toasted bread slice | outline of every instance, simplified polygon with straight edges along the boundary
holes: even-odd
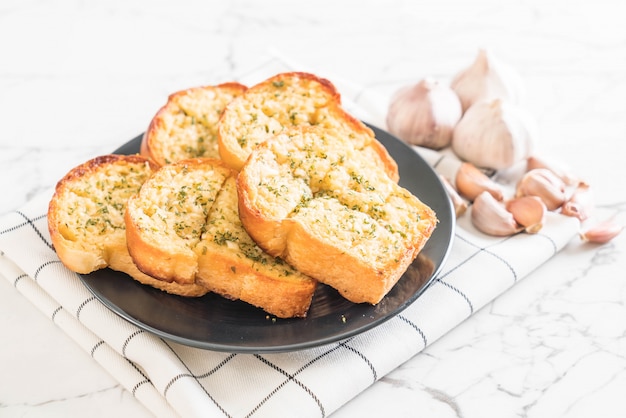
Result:
[[[261,308],[274,315],[281,318],[306,316],[317,284],[316,281],[304,275],[279,258],[271,256],[262,250],[245,231],[239,217],[236,176],[231,176],[225,182],[209,214],[205,233],[196,250],[200,255],[199,262],[198,282],[216,293],[231,299],[239,299]]]
[[[209,291],[200,285],[186,285],[170,284],[156,279],[140,272],[133,262],[127,250],[124,214],[127,201],[130,196],[138,192],[141,186],[158,167],[147,158],[140,156],[105,155],[88,161],[74,168],[58,182],[48,210],[48,226],[53,245],[60,259],[66,267],[75,272],[85,274],[107,267],[127,274],[141,283],[175,294],[187,296],[201,296]]]
[[[361,150],[385,169],[390,177],[397,181],[398,177],[397,165],[384,148],[375,138],[373,131],[364,124],[346,112],[342,107],[339,93],[330,81],[308,73],[296,72],[278,74],[250,88],[227,105],[218,126],[218,140],[220,157],[232,168],[239,171],[252,150],[265,140],[291,127],[298,126],[322,126],[327,129],[336,131],[343,135],[351,138],[357,148]]]
[[[194,250],[204,230],[208,214],[226,178],[233,175],[231,170],[215,159],[196,158],[184,160],[163,166],[149,179],[145,182],[138,194],[129,198],[125,218],[128,247],[132,258],[141,271],[161,280],[183,284],[194,283],[198,269],[198,256]]]
[[[297,271],[283,261],[267,254],[261,250],[244,230],[239,217],[237,203],[236,173],[218,159],[190,159],[164,166],[143,185],[139,194],[129,199],[126,219],[129,250],[135,262],[141,270],[164,281],[182,283],[197,283],[227,298],[241,300],[261,308],[267,312],[281,318],[306,316],[317,282]]]
[[[217,85],[196,87],[176,92],[169,96],[167,102],[156,114],[151,121],[142,139],[141,146],[141,154],[150,157],[160,166],[184,159],[200,157],[219,158],[217,138],[218,121],[226,105],[235,97],[243,93],[247,87],[234,81]]]
[[[292,129],[266,141],[253,150],[238,177],[238,193],[240,217],[246,230],[259,246],[273,256],[281,257],[300,271],[334,288],[351,302],[377,304],[396,283],[421,250],[433,232],[437,221],[434,211],[409,192],[390,179],[381,167],[358,150],[350,136],[316,127]]]

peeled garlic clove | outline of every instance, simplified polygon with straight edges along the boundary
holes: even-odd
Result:
[[[462,198],[447,179],[446,177],[439,175],[440,178],[450,198],[452,203],[455,210],[455,214],[457,218],[465,213],[468,207],[468,203]]]
[[[507,236],[512,235],[523,230],[516,222],[511,212],[507,211],[503,203],[499,202],[489,192],[485,191],[477,196],[472,206],[471,213],[471,219],[474,226],[479,230],[489,235],[498,236]]]
[[[472,105],[482,100],[489,100],[497,98],[504,99],[513,103],[520,103],[524,89],[522,80],[518,73],[511,67],[497,59],[494,55],[486,50],[481,49],[472,65],[456,74],[451,83],[451,87],[457,94],[461,100],[463,113]]]
[[[565,185],[562,180],[555,175],[548,169],[539,168],[528,171],[519,182],[516,188],[516,197],[527,196],[535,196],[539,197],[550,211],[555,210],[562,206],[566,202]]]
[[[467,199],[472,201],[480,194],[484,191],[489,192],[496,200],[501,201],[503,200],[504,194],[501,186],[492,180],[486,175],[472,164],[470,163],[462,163],[459,168],[456,175],[455,181],[458,192]]]
[[[564,215],[578,218],[581,222],[588,219],[593,210],[593,199],[590,186],[586,183],[579,183],[578,185],[570,197],[561,207],[561,213]]]
[[[454,129],[451,146],[454,153],[464,160],[470,162],[479,167],[495,169],[496,170],[509,168],[528,157],[532,151],[535,139],[535,123],[529,114],[522,109],[510,103],[497,99],[490,101],[477,102],[468,109]]]
[[[579,178],[572,173],[570,169],[563,164],[555,160],[546,158],[547,157],[530,156],[527,160],[527,171],[537,168],[542,168],[549,169],[567,185],[572,186],[581,182]]]
[[[545,222],[547,210],[546,206],[541,199],[535,196],[521,196],[508,201],[505,206],[508,211],[512,214],[516,222],[524,227],[525,232],[532,234],[539,232],[542,228]]]
[[[438,149],[448,146],[451,142],[453,129],[460,119],[462,113],[460,100],[454,91],[448,86],[431,79],[424,79],[415,85],[402,89],[396,93],[392,99],[388,110],[386,122],[388,131],[407,143],[434,149]]]
[[[624,227],[624,226],[617,223],[611,220],[607,220],[598,223],[588,228],[580,234],[583,241],[594,243],[607,243],[620,234]]]

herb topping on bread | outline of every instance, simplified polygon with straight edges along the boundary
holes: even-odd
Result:
[[[296,72],[278,74],[248,89],[244,93],[233,100],[225,109],[219,124],[218,135],[219,152],[222,159],[233,169],[240,170],[252,150],[265,140],[282,132],[287,129],[298,126],[319,126],[336,132],[351,139],[357,148],[361,150],[385,169],[390,177],[397,181],[398,177],[397,166],[386,150],[375,138],[373,131],[364,124],[346,112],[341,105],[340,95],[332,83],[327,80],[308,73]]]
[[[202,296],[209,290],[197,284],[184,285],[172,284],[161,281],[142,273],[132,261],[127,248],[124,214],[128,198],[137,193],[144,182],[157,170],[157,166],[147,158],[140,156],[105,155],[88,161],[74,168],[58,182],[55,192],[48,209],[48,223],[50,234],[55,250],[64,265],[74,272],[85,274],[107,267],[125,273],[140,282],[174,294],[189,296]]]
[[[336,289],[349,300],[356,303],[367,302],[376,305],[394,285],[422,249],[435,227],[437,221],[435,213],[419,199],[390,179],[382,168],[356,149],[351,137],[317,127],[291,129],[266,141],[254,149],[238,176],[239,208],[242,223],[252,238],[268,253],[282,258],[302,272]]]
[[[184,159],[199,157],[219,158],[217,138],[218,123],[222,113],[227,104],[246,90],[246,86],[233,82],[210,86],[195,87],[174,93],[169,96],[166,104],[159,110],[150,123],[141,143],[141,153],[151,158],[160,166]]]
[[[236,173],[218,159],[197,158],[178,162],[164,166],[143,185],[140,192],[129,200],[126,216],[128,243],[130,254],[141,270],[161,280],[183,284],[196,283],[229,299],[239,299],[261,308],[278,317],[301,317],[307,314],[317,282],[304,275],[280,259],[264,252],[250,237],[241,224],[237,204]]]

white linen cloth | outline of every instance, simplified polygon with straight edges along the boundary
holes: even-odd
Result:
[[[46,212],[53,190],[49,189],[23,207],[0,218],[0,272],[21,293],[70,336],[145,406],[157,416],[199,417],[203,416],[258,417],[294,416],[307,417],[325,417],[443,335],[556,254],[577,234],[579,225],[576,219],[551,213],[545,226],[537,235],[521,234],[504,238],[488,237],[473,228],[468,212],[458,220],[451,252],[436,281],[410,306],[392,319],[369,331],[344,341],[296,352],[269,354],[240,354],[216,352],[189,347],[165,340],[140,329],[110,311],[85,288],[77,275],[63,267],[52,248],[48,234]],[[331,77],[341,93],[346,108],[361,119],[383,128],[385,101],[372,100],[359,87]],[[276,56],[239,80],[250,85],[276,73],[299,68],[286,60]]]

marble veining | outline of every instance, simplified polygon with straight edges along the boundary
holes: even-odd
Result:
[[[140,0],[104,2],[8,0],[0,8],[0,214],[10,212],[54,184],[67,170],[91,157],[111,151],[143,131],[169,93],[190,86],[215,83],[245,76],[276,50],[295,63],[353,81],[382,113],[395,90],[428,75],[446,80],[472,61],[478,47],[488,47],[519,71],[526,85],[525,103],[541,127],[540,151],[560,157],[593,186],[600,218],[612,217],[626,225],[626,194],[620,182],[626,175],[622,145],[626,135],[626,55],[625,6],[617,0],[583,1],[516,0],[505,4],[494,0],[424,2],[407,0],[347,2],[326,0],[304,3],[274,0],[151,2]],[[603,246],[573,240],[561,253],[340,409],[332,416],[529,417],[619,417],[626,411],[626,256],[626,234]],[[0,282],[0,416],[150,416],[149,412],[57,327],[2,278]]]

